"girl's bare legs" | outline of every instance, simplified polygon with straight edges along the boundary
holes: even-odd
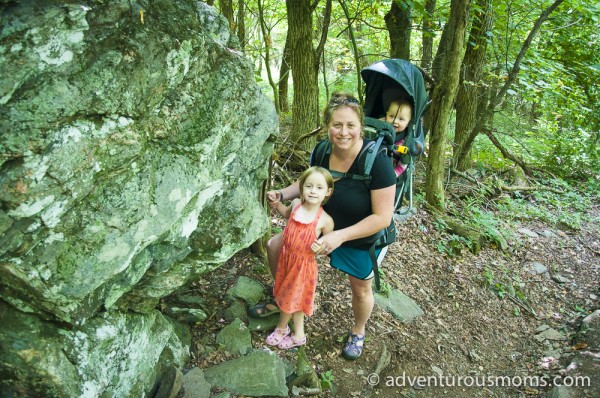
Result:
[[[279,321],[277,325],[278,330],[279,329],[286,329],[287,326],[289,322],[293,315],[297,313],[291,314],[286,313],[282,311],[280,313]]]
[[[303,340],[305,338],[304,325],[304,314],[302,311],[298,311],[292,314],[292,316],[294,328],[293,338],[297,341]]]
[[[266,339],[266,343],[272,346],[276,346],[282,342],[290,332],[288,325],[289,320],[292,318],[292,314],[280,312],[279,322],[276,328]]]
[[[351,330],[354,334],[365,335],[366,324],[370,317],[374,306],[374,298],[372,288],[372,280],[362,280],[349,275],[350,286],[352,291],[352,307],[354,314],[354,325]]]

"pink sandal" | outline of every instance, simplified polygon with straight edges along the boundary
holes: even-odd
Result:
[[[271,346],[278,346],[290,333],[290,329],[287,325],[285,329],[281,329],[277,328],[265,339],[266,343]]]
[[[307,340],[305,335],[303,339],[297,340],[292,336],[294,335],[286,335],[281,341],[278,345],[278,348],[286,350],[291,348],[300,346],[305,345]]]

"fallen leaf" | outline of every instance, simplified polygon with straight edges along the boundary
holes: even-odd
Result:
[[[571,347],[573,351],[584,349],[588,347],[588,344],[584,342],[580,342]]]

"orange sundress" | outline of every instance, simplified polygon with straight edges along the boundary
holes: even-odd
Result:
[[[284,312],[290,314],[301,311],[308,316],[312,316],[318,273],[318,269],[315,255],[310,248],[316,237],[316,227],[324,209],[320,208],[314,220],[310,223],[303,223],[295,219],[296,210],[303,204],[299,204],[292,212],[283,233],[283,245],[279,257],[273,293],[279,308]]]

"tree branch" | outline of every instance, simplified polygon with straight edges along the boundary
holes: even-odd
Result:
[[[327,0],[325,8],[323,15],[323,27],[321,37],[318,45],[315,51],[316,68],[317,72],[319,68],[319,63],[320,63],[326,42],[331,18],[332,8],[332,0]]]
[[[528,166],[523,159],[516,155],[512,155],[498,140],[493,134],[492,132],[488,130],[485,133],[494,145],[502,154],[506,158],[512,161],[521,167],[525,173],[529,176],[531,175],[531,171]]]
[[[534,24],[534,25],[524,42],[519,53],[516,58],[511,71],[504,85],[490,103],[490,109],[493,110],[502,100],[509,88],[515,81],[520,69],[520,64],[534,39],[540,29],[542,24],[547,20],[549,16],[564,0],[556,0],[553,4],[543,11]]]

